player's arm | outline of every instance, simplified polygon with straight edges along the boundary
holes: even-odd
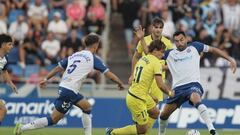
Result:
[[[59,62],[57,66],[50,71],[43,79],[44,80],[41,80],[39,84],[41,88],[44,88],[46,85],[48,80],[50,79],[57,74],[57,73],[62,71],[66,69],[68,61],[68,58],[65,58]]]
[[[160,74],[155,74],[155,79],[157,83],[157,85],[164,93],[170,97],[173,97],[174,95],[174,91],[167,85],[163,82],[162,77]]]
[[[105,76],[117,84],[120,90],[123,90],[124,89],[123,84],[123,82],[113,73],[108,69],[110,68],[107,68],[103,62],[96,56],[94,56],[94,69],[95,69],[99,71],[104,74],[105,74]]]
[[[3,75],[2,73],[4,80],[5,78],[6,83],[12,88],[13,92],[18,93],[17,88],[14,83],[13,83],[9,74],[7,70],[3,70]]]
[[[210,52],[219,56],[229,61],[230,63],[230,67],[233,72],[234,74],[237,68],[237,65],[235,59],[232,58],[227,54],[221,50],[217,48],[213,47],[209,47],[208,52]]]
[[[115,74],[108,70],[105,74],[106,77],[109,78],[109,79],[117,84],[120,90],[123,90],[124,89],[123,85],[125,85],[123,83]]]
[[[138,38],[143,51],[145,54],[148,54],[148,48],[146,43],[144,39],[145,31],[145,30],[146,29],[142,28],[141,24],[136,30],[135,33],[137,37]]]
[[[130,86],[134,78],[133,74],[135,66],[137,62],[141,57],[142,55],[139,53],[138,53],[137,49],[134,54],[132,59],[131,70],[131,74],[128,81],[128,83]]]

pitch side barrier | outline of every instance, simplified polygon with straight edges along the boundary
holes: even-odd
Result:
[[[14,126],[15,122],[27,123],[37,118],[42,117],[49,115],[52,111],[54,98],[5,98],[6,106],[8,110],[8,114],[3,122],[3,126]],[[127,108],[124,99],[110,98],[90,98],[88,99],[93,106],[92,116],[93,120],[93,127],[97,128],[112,127],[120,127],[123,125],[130,124],[132,123],[130,113]],[[240,100],[205,100],[203,101],[209,108],[208,110],[211,118],[215,124],[216,128],[224,128],[239,129],[240,123]],[[170,117],[169,124],[169,128],[206,128],[202,121],[199,117],[198,111],[187,104],[184,104],[182,108],[173,113],[174,114]],[[56,127],[82,127],[81,122],[82,111],[74,106],[67,114],[58,124]]]

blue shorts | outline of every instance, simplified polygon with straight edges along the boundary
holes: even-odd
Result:
[[[179,108],[184,102],[189,101],[189,104],[192,105],[193,105],[191,101],[188,99],[190,99],[190,95],[194,92],[196,92],[200,94],[200,96],[202,96],[204,92],[202,87],[200,83],[196,82],[191,82],[193,83],[190,83],[174,88],[175,94],[175,96],[171,98],[168,98],[166,101],[167,105],[168,104],[176,103]]]
[[[71,90],[61,87],[59,87],[59,96],[54,102],[54,103],[56,110],[64,114],[73,106],[71,105],[75,105],[76,103],[84,98],[81,94],[78,93],[78,94],[75,93]]]

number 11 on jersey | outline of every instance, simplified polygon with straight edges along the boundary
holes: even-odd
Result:
[[[135,73],[134,80],[137,84],[140,80],[141,75],[143,68],[143,67],[139,66],[141,67],[136,67],[136,72]]]

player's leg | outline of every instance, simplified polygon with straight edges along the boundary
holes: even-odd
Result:
[[[91,104],[87,101],[89,100],[83,99],[81,100],[79,100],[75,105],[82,109],[83,113],[82,118],[82,122],[84,129],[84,131],[85,135],[91,135],[92,133],[92,125],[91,110]]]
[[[17,124],[14,130],[14,135],[19,135],[23,132],[29,130],[38,129],[53,125],[58,123],[59,120],[63,118],[64,115],[65,114],[60,112],[55,109],[54,108],[53,114],[52,112],[51,117],[45,117],[37,119],[32,122],[22,125],[21,124]]]
[[[109,129],[106,131],[106,135],[127,135],[140,134],[144,134],[147,132],[148,124],[148,116],[146,103],[143,101],[135,98],[128,94],[126,98],[126,101],[128,108],[130,111],[132,115],[133,121],[135,121],[136,124],[132,125],[130,125],[120,128],[113,129]]]
[[[190,101],[196,108],[199,112],[200,116],[204,121],[208,128],[208,129],[212,135],[217,135],[216,131],[210,118],[208,113],[207,108],[201,101],[201,93],[197,92],[193,92],[190,97]]]
[[[7,112],[7,110],[5,106],[5,101],[1,99],[0,100],[0,127],[1,125],[3,120]]]
[[[160,120],[159,118],[160,122],[158,123],[160,123],[159,127],[160,127],[158,134],[159,135],[165,135],[167,124],[168,126],[168,119],[173,112],[178,108],[178,105],[175,103],[169,103],[171,104],[166,104],[160,114]]]
[[[148,129],[146,134],[150,134],[150,131],[152,128],[157,119],[158,119],[160,112],[157,106],[155,105],[158,103],[158,99],[157,97],[148,95],[147,98],[147,108],[148,112],[147,110],[149,116],[148,119]]]

